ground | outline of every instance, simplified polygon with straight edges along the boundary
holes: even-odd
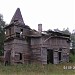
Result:
[[[21,65],[15,65],[5,66],[1,64],[0,67],[0,75],[75,75],[75,63],[64,63],[56,65],[52,64],[45,65],[35,64],[28,64],[24,65],[20,64]]]

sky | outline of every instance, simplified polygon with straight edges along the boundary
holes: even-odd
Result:
[[[20,8],[23,18],[25,24],[29,26],[33,29],[39,30],[38,29],[38,24],[40,24],[41,22],[43,30],[53,29],[57,29],[57,28],[61,30],[63,30],[63,28],[70,28],[68,29],[72,32],[73,29],[75,29],[75,0],[1,0],[0,3],[0,14],[4,15],[3,16],[4,21],[8,24],[9,24],[17,8]]]

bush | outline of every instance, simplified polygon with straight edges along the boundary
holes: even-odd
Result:
[[[70,57],[70,62],[75,62],[75,54],[72,54],[71,52]]]
[[[71,49],[70,51],[74,56],[75,52],[75,49]]]

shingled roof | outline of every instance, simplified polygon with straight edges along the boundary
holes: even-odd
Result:
[[[13,17],[12,18],[11,22],[9,23],[12,23],[16,21],[20,22],[20,23],[24,24],[24,23],[21,13],[20,8],[17,8],[17,9]]]

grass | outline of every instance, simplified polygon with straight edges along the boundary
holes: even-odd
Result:
[[[75,63],[65,63],[63,64],[54,65],[52,64],[45,65],[37,64],[31,64],[21,65],[23,64],[16,65],[12,65],[8,66],[0,65],[0,75],[75,75],[75,69],[63,69],[64,66],[73,66],[71,67],[75,66]]]

